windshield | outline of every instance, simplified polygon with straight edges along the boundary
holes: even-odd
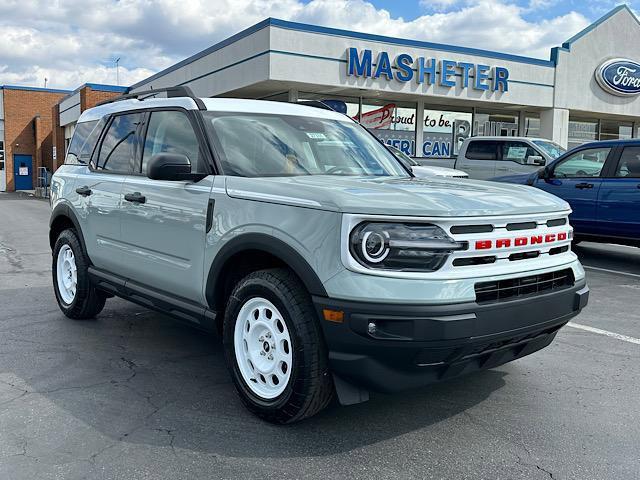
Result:
[[[340,121],[319,118],[245,113],[225,113],[203,112],[207,130],[218,152],[223,174],[228,175],[252,177],[267,176],[324,175],[387,176],[409,176],[392,154],[361,126],[348,120]]]
[[[395,154],[395,155],[399,160],[403,161],[409,166],[419,166],[419,163],[414,160],[409,156],[405,153],[399,149],[393,146],[389,145],[386,146]]]
[[[554,142],[541,140],[533,140],[533,143],[542,149],[546,154],[550,156],[551,159],[554,159],[565,153],[567,150],[562,147]]]

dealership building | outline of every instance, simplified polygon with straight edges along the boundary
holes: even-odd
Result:
[[[622,4],[556,48],[551,49],[549,59],[534,58],[487,50],[376,35],[298,23],[269,18],[128,88],[133,92],[186,84],[200,97],[236,97],[283,101],[320,100],[360,121],[381,139],[416,157],[447,158],[455,156],[460,143],[468,136],[491,135],[545,137],[565,147],[573,147],[589,141],[640,137],[640,41],[640,23],[628,7]],[[82,102],[82,93],[77,89],[58,102],[54,120],[54,145],[59,152],[68,143],[80,113],[95,102]],[[120,94],[124,88],[105,86],[104,98]],[[53,155],[53,170],[61,161],[60,155]]]

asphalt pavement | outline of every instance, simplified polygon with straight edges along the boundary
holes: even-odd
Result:
[[[227,373],[219,340],[141,307],[111,298],[96,321],[75,321],[65,318],[56,305],[51,284],[51,254],[48,243],[48,202],[0,192],[0,479],[204,479],[227,478],[258,479],[342,478],[353,479],[638,479],[640,474],[640,249],[583,243],[576,250],[587,267],[591,295],[589,307],[561,331],[551,347],[502,367],[400,395],[373,395],[370,402],[349,407],[333,406],[312,419],[290,426],[274,426],[256,419],[241,406]]]

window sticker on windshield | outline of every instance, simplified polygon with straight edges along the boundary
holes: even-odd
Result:
[[[507,158],[512,159],[524,159],[527,151],[527,147],[509,147],[508,151]]]
[[[326,135],[324,133],[320,132],[306,132],[306,134],[309,138],[313,139],[317,139],[322,140],[326,139]]]

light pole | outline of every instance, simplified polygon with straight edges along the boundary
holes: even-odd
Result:
[[[116,74],[116,85],[119,86],[119,65],[120,57],[119,57],[115,60]]]

